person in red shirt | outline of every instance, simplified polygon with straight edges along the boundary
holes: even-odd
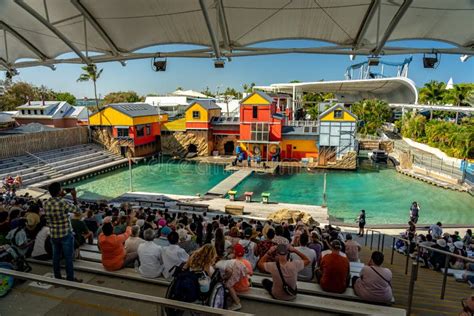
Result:
[[[331,249],[331,253],[326,255],[321,259],[321,263],[319,268],[316,272],[316,276],[321,287],[324,291],[336,293],[343,293],[347,288],[350,275],[350,266],[348,258],[340,255],[341,244],[339,240],[333,240],[330,245]]]
[[[125,242],[131,234],[131,227],[128,223],[125,233],[118,235],[113,234],[113,225],[109,222],[104,224],[102,228],[102,232],[98,238],[98,244],[102,254],[102,263],[105,269],[109,271],[113,271],[121,269],[126,266],[134,262],[138,256],[136,252],[132,252],[127,254],[125,248],[124,244]]]

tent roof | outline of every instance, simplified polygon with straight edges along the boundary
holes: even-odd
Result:
[[[412,80],[402,77],[396,77],[394,78],[368,79],[358,80],[323,81],[315,82],[287,83],[279,83],[268,86],[255,86],[254,89],[259,89],[267,91],[275,91],[279,92],[292,93],[294,86],[297,93],[311,92],[334,93],[340,102],[349,103],[356,102],[363,99],[376,98],[392,103],[403,103],[412,104],[417,102],[418,94],[415,84]]]
[[[447,1],[443,0],[253,0],[123,0],[119,3],[115,0],[13,0],[0,2],[0,28],[6,31],[0,35],[0,65],[4,68],[22,67],[60,63],[80,63],[99,62],[156,57],[205,57],[218,58],[283,53],[320,53],[369,55],[398,54],[432,52],[434,48],[439,52],[473,55],[474,49],[474,2],[470,0]],[[309,39],[327,42],[333,45],[304,48],[269,48],[250,46],[256,43],[283,39]],[[436,40],[454,44],[454,48],[444,48],[413,46],[403,48],[386,45],[387,41],[409,40],[410,39]],[[137,53],[138,49],[162,44],[193,44],[203,48],[184,51]],[[73,57],[57,57],[65,53],[75,53]],[[32,59],[28,61],[18,61],[23,58]],[[97,53],[87,55],[85,51]]]

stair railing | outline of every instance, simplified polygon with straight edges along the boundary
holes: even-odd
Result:
[[[44,160],[36,155],[33,154],[27,151],[24,151],[26,154],[36,159],[37,159],[37,166],[40,166],[40,162],[42,162],[46,165],[50,165],[49,164],[46,160]]]

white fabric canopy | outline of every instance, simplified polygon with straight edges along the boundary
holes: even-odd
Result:
[[[0,0],[0,7],[0,65],[4,68],[35,66],[41,64],[102,62],[159,56],[180,57],[204,57],[217,58],[294,52],[372,55],[433,52],[432,47],[398,47],[386,45],[387,41],[414,39],[438,40],[454,44],[453,48],[435,49],[442,53],[474,54],[474,0],[447,1],[441,0],[210,0]],[[250,46],[255,43],[282,39],[312,39],[332,43],[326,46],[316,45],[310,48],[290,48],[280,49]],[[139,48],[172,43],[201,45],[197,49],[185,51],[146,53],[135,53]],[[61,58],[62,53],[75,53]],[[33,59],[29,61],[18,61],[24,58]]]
[[[418,94],[416,87],[413,81],[409,79],[400,77],[394,78],[367,79],[359,80],[351,80],[329,81],[291,83],[279,83],[268,86],[255,86],[254,89],[292,94],[294,90],[298,94],[309,92],[334,93],[339,101],[346,103],[351,103],[366,99],[377,98],[392,103],[398,103],[413,104],[417,102]]]

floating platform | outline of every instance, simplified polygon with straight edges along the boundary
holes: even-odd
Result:
[[[255,171],[251,168],[244,168],[235,172],[231,175],[222,181],[207,192],[206,195],[211,195],[222,196],[226,195],[228,191],[229,191],[238,185],[242,181],[253,173]]]

